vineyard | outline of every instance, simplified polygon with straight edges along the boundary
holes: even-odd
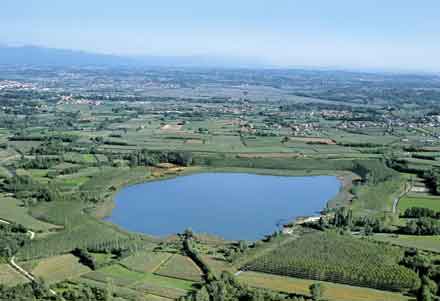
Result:
[[[318,232],[308,234],[295,241],[289,243],[246,264],[242,269],[294,277],[319,280],[387,290],[401,291],[419,287],[419,280],[416,274],[410,270],[397,264],[402,256],[400,249],[393,247],[347,236],[343,236],[332,232]]]

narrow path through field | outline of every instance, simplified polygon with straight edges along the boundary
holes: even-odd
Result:
[[[15,260],[15,256],[12,256],[9,262],[12,267],[19,272],[25,277],[31,281],[34,282],[36,281],[34,276],[33,276],[28,272],[22,268],[18,265],[16,264]]]
[[[392,213],[395,214],[396,214],[397,210],[397,207],[400,200],[401,199],[408,194],[411,190],[413,186],[412,184],[409,184],[401,194],[399,194],[399,196],[395,198],[393,202]]]
[[[153,272],[151,273],[156,273],[160,268],[170,261],[173,256],[174,258],[174,255],[169,254],[171,255],[165,258],[161,261],[160,262],[158,265],[151,270]]]
[[[33,238],[34,240],[35,234],[35,232],[29,230],[27,231],[30,236],[31,241]],[[0,223],[9,224],[11,224],[11,222],[1,219],[0,218]]]
[[[21,267],[15,262],[15,256],[12,256],[9,261],[9,265],[14,269],[17,271],[26,278],[30,280],[32,282],[36,282],[36,281],[35,277],[31,275],[31,274]],[[30,235],[30,239],[33,240],[35,237],[35,232],[28,230],[28,234]],[[1,219],[0,218],[0,223],[9,224],[11,224],[11,222]],[[49,289],[50,293],[54,295],[57,295],[56,292],[51,289]]]

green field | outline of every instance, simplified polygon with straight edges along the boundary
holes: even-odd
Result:
[[[325,299],[331,301],[409,301],[414,299],[401,294],[360,287],[356,287],[328,282],[321,282],[325,288],[324,295]],[[309,287],[317,280],[308,280],[296,278],[275,275],[253,272],[243,272],[237,277],[240,281],[248,285],[255,287],[268,289],[281,292],[309,295]]]
[[[196,264],[188,257],[177,254],[175,254],[168,260],[162,265],[160,267],[155,273],[159,275],[164,276],[192,281],[197,282],[202,282],[202,273]]]
[[[146,274],[143,279],[143,281],[136,284],[134,286],[135,289],[148,293],[168,298],[176,299],[181,296],[186,295],[189,291],[194,290],[194,283],[189,281],[173,278],[165,277],[153,274]]]
[[[400,212],[403,213],[407,208],[414,207],[418,207],[427,208],[431,209],[435,211],[440,211],[440,197],[434,197],[436,196],[428,197],[416,197],[413,196],[409,197],[405,197],[400,200],[398,206]]]
[[[65,254],[67,255],[62,255],[39,260],[37,262],[33,263],[34,267],[31,272],[35,276],[40,277],[48,283],[52,283],[57,282],[68,279],[74,278],[80,275],[90,272],[90,269],[79,262],[78,258],[69,254]]]
[[[141,272],[153,272],[157,270],[160,266],[173,255],[169,253],[151,252],[147,251],[148,252],[143,252],[137,253],[126,258],[122,260],[120,264],[129,269],[134,271]]]
[[[85,278],[91,279],[96,281],[107,282],[110,280],[116,285],[121,286],[128,286],[133,284],[143,279],[144,274],[137,272],[131,271],[117,264],[111,266],[105,267],[96,271],[91,272],[82,276]]]
[[[158,275],[150,273],[143,273],[130,270],[120,265],[116,264],[82,275],[82,279],[94,281],[100,283],[110,283],[117,287],[126,287],[137,292],[142,292],[146,294],[151,294],[162,297],[174,299],[187,294],[189,290],[193,290],[193,282]]]
[[[8,221],[12,221],[23,225],[35,231],[46,231],[57,228],[56,226],[36,219],[29,214],[27,208],[21,205],[22,203],[21,201],[15,198],[2,196],[0,199],[0,218]]]
[[[377,234],[372,236],[372,239],[379,241],[388,242],[397,245],[410,248],[416,248],[429,251],[440,253],[440,236],[425,236],[403,235]]]
[[[2,284],[6,286],[13,286],[29,282],[29,280],[28,279],[24,277],[9,265],[7,264],[0,264],[0,284]]]

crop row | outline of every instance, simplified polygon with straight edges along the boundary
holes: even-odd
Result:
[[[417,275],[412,271],[398,264],[402,254],[398,248],[378,244],[365,240],[339,235],[334,232],[308,234],[297,240],[287,244],[246,264],[245,269],[281,275],[349,284],[389,290],[407,290],[418,286],[419,281]]]

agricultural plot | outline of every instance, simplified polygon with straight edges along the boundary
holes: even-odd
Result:
[[[151,174],[149,168],[145,168],[141,167],[133,169],[112,168],[106,167],[108,168],[104,168],[98,172],[93,174],[93,176],[81,186],[81,191],[100,192],[106,192],[109,188],[114,187],[118,187],[132,183],[133,181],[135,182],[148,179]]]
[[[388,181],[384,181],[373,185],[368,185],[358,186],[353,188],[354,196],[355,194],[357,200],[353,201],[353,208],[366,211],[371,210],[380,210],[391,211],[394,199],[403,191],[405,180],[403,179],[393,179]]]
[[[151,252],[143,252],[137,253],[122,260],[120,264],[129,269],[134,271],[141,272],[153,272],[157,269],[168,259],[173,255],[169,253]]]
[[[404,235],[382,234],[376,234],[372,236],[372,239],[379,241],[386,242],[396,245],[411,248],[415,248],[429,251],[433,252],[440,253],[440,236],[426,236]]]
[[[117,257],[110,253],[90,253],[92,252],[88,253],[92,256],[95,261],[97,266],[101,266],[108,265],[117,261]]]
[[[217,276],[220,276],[223,271],[228,271],[232,273],[236,272],[236,269],[230,264],[226,261],[221,259],[210,256],[202,256],[202,257],[204,261]]]
[[[324,293],[325,300],[332,301],[409,301],[414,299],[401,294],[383,291],[373,289],[339,284],[321,281],[325,288]],[[239,281],[253,287],[268,289],[280,292],[307,295],[309,295],[309,287],[317,281],[268,274],[253,272],[243,272],[238,277]]]
[[[82,275],[80,279],[105,284],[110,283],[117,287],[123,287],[134,292],[141,292],[145,294],[150,294],[166,298],[176,299],[187,294],[189,290],[193,290],[193,282],[157,275],[150,273],[141,273],[130,270],[121,265],[117,264],[111,266],[105,267],[96,271]]]
[[[71,177],[61,177],[55,180],[55,182],[64,190],[71,190],[79,188],[80,186],[89,180],[89,178],[87,177],[75,177],[77,178]]]
[[[32,270],[31,273],[35,276],[43,278],[46,282],[51,283],[58,282],[67,279],[73,278],[91,271],[89,268],[80,263],[78,258],[70,254],[69,254],[46,258],[38,261],[35,266]]]
[[[338,143],[359,143],[360,140],[364,143],[381,144],[379,145],[385,144],[385,145],[393,143],[400,140],[399,137],[390,135],[375,135],[374,132],[370,134],[368,129],[364,129],[356,133],[351,133],[347,131],[341,130],[334,130],[330,129],[326,131],[328,137],[334,140]]]
[[[66,231],[57,232],[47,237],[43,240],[34,240],[22,249],[17,256],[24,260],[32,259],[62,254],[70,251],[78,247],[79,248],[89,247],[109,242],[115,242],[130,238],[129,236],[114,226],[109,225],[92,217],[80,213],[81,205],[74,202],[59,202],[55,203],[46,203],[33,208],[32,213],[33,215],[65,227]]]
[[[65,153],[63,157],[64,161],[75,164],[92,164],[97,163],[97,161],[94,155],[90,154],[69,153]]]
[[[6,167],[2,166],[0,166],[0,177],[1,179],[13,177],[12,176],[11,170],[10,172]]]
[[[98,167],[86,167],[79,170],[79,171],[74,173],[60,176],[57,179],[63,180],[61,179],[79,178],[88,177],[92,176],[97,173],[101,171],[100,170]]]
[[[144,294],[130,288],[118,286],[114,284],[112,284],[113,295],[116,297],[115,300],[137,300],[135,299],[140,297],[138,296],[144,295]],[[72,282],[86,285],[90,287],[95,287],[101,289],[106,290],[109,288],[109,284],[104,282],[95,281],[91,279],[89,279],[82,277],[81,277],[74,279]]]
[[[0,197],[0,218],[9,221],[13,221],[16,223],[21,224],[30,229],[37,231],[42,231],[44,232],[54,228],[56,228],[56,226],[36,219],[28,214],[27,208],[21,205],[21,201],[17,199],[10,197]]]
[[[267,254],[263,255],[244,265],[243,269],[248,270],[301,278],[318,280],[389,290],[402,290],[415,288],[419,282],[418,276],[412,271],[398,264],[402,254],[398,248],[340,235],[332,232],[317,232],[305,235],[297,240],[283,245]]]
[[[13,286],[29,282],[28,280],[10,266],[7,264],[0,264],[0,285],[2,284],[8,286]]]
[[[117,264],[114,265],[105,267],[96,271],[91,272],[83,275],[82,277],[96,281],[103,282],[107,282],[112,281],[115,285],[122,286],[129,286],[143,279],[144,274],[129,270],[122,266]]]
[[[155,273],[159,275],[169,277],[187,280],[190,281],[198,282],[202,281],[202,273],[196,264],[188,257],[176,254],[171,257],[172,258],[164,263]]]
[[[150,294],[147,294],[146,298],[145,296],[145,301],[169,301],[173,300],[173,299],[162,297]]]
[[[156,295],[167,298],[176,299],[181,296],[185,295],[190,291],[194,289],[194,283],[189,281],[173,278],[165,277],[159,275],[146,273],[142,281],[131,286],[137,290],[143,291],[150,294]]]
[[[402,198],[399,202],[398,207],[401,213],[403,213],[407,208],[414,207],[419,207],[431,209],[435,211],[440,211],[440,197],[430,196],[432,197],[423,197],[409,196]]]
[[[171,299],[175,300],[179,298],[188,294],[188,291],[186,290],[170,287],[163,287],[148,283],[144,283],[144,284],[136,286],[136,290],[138,291],[142,291],[147,294],[160,297],[161,298]]]
[[[12,149],[9,149],[5,150],[0,150],[0,159],[2,162],[6,162],[10,160],[12,160],[20,156],[19,155],[16,151],[15,151]]]

